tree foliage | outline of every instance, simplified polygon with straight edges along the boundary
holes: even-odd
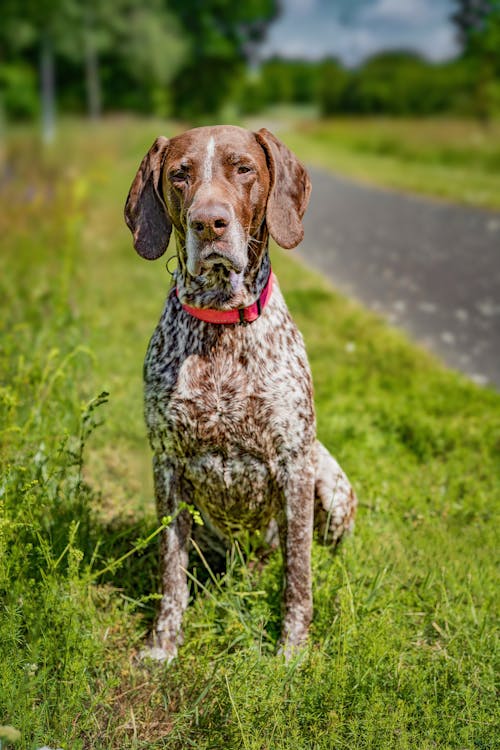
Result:
[[[227,0],[30,0],[3,0],[0,30],[0,102],[8,116],[34,118],[42,109],[49,128],[54,115],[56,94],[59,108],[68,111],[87,111],[96,118],[102,110],[130,110],[195,120],[216,116],[228,101],[243,113],[254,113],[274,104],[315,105],[324,116],[339,113],[361,114],[428,115],[445,112],[474,115],[485,121],[500,108],[500,0],[456,0],[453,17],[462,51],[456,60],[436,64],[406,50],[378,53],[352,70],[333,57],[318,61],[274,57],[257,64],[257,51],[269,27],[279,14],[279,0],[249,0],[243,4]],[[346,14],[350,9],[347,1],[341,6]],[[41,87],[44,92],[41,107],[38,93]]]
[[[0,30],[0,85],[3,91],[3,103],[9,115],[30,117],[38,109],[37,87],[33,85],[35,71],[42,82],[44,112],[53,109],[56,86],[58,103],[65,109],[86,109],[95,117],[104,109],[132,109],[165,115],[169,111],[179,117],[197,117],[214,114],[233,96],[248,63],[252,61],[270,23],[278,14],[278,0],[248,0],[243,4],[230,0],[53,0],[3,0]],[[19,80],[27,83],[24,92],[18,91]]]
[[[318,106],[320,113],[327,116],[342,113],[364,115],[380,114],[425,116],[446,112],[473,114],[470,92],[473,81],[473,71],[468,63],[462,60],[433,64],[413,52],[403,51],[395,51],[376,54],[355,69],[347,69],[338,59],[330,58],[315,62],[274,58],[262,64],[258,74],[253,73],[242,92],[241,105],[244,112],[255,112],[260,108],[274,104],[306,104]]]
[[[500,102],[500,0],[455,0],[456,8],[452,18],[456,25],[458,36],[463,48],[463,57],[474,74],[471,79],[470,96],[474,112],[481,120],[487,121]]]
[[[241,81],[247,63],[252,62],[256,48],[263,39],[269,24],[278,16],[278,0],[248,0],[242,3],[231,0],[170,0],[170,6],[182,25],[183,30],[189,40],[189,56],[175,78],[173,92],[175,114],[184,117],[196,117],[215,114],[235,91],[235,85]]]
[[[456,9],[452,15],[452,19],[457,27],[458,36],[465,54],[477,54],[479,50],[490,49],[495,35],[498,31],[498,23],[500,12],[500,0],[455,0]],[[500,56],[500,49],[496,47],[497,57]]]

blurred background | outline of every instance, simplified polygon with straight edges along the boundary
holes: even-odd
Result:
[[[500,0],[250,0],[242,4],[221,0],[57,0],[3,0],[0,34],[0,135],[5,149],[5,135],[23,127],[26,134],[50,145],[68,122],[81,129],[119,117],[168,121],[180,128],[206,123],[231,122],[290,133],[291,144],[303,158],[358,178],[492,208],[499,208],[500,22]]]
[[[343,115],[427,117],[446,114],[474,118],[486,125],[500,109],[500,24],[497,0],[250,0],[241,4],[223,0],[69,0],[3,0],[2,9],[0,75],[3,117],[9,122],[40,120],[45,140],[53,138],[57,114],[86,115],[94,119],[113,112],[130,112],[191,121],[215,117],[236,118],[260,113],[280,105],[299,110],[313,118]]]

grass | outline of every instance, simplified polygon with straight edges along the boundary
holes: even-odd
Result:
[[[476,206],[500,209],[500,121],[496,120],[487,128],[471,120],[445,118],[419,119],[387,118],[347,118],[343,117],[326,121],[308,120],[294,124],[291,130],[283,124],[283,136],[294,150],[306,161],[369,183],[425,194]]]
[[[157,134],[172,129],[151,121],[112,120],[94,129],[81,123],[67,123],[57,149],[44,153],[28,130],[8,141],[9,164],[2,186],[3,271],[1,277],[0,423],[1,473],[0,496],[0,723],[22,730],[19,748],[60,747],[67,749],[243,748],[251,750],[496,748],[499,742],[495,696],[496,515],[499,496],[500,396],[448,371],[378,319],[336,293],[320,277],[298,263],[292,254],[274,250],[274,267],[295,318],[305,336],[314,376],[319,435],[348,472],[361,500],[356,532],[335,555],[316,544],[313,551],[315,613],[309,648],[288,666],[274,655],[280,620],[280,555],[273,556],[263,568],[254,564],[252,549],[233,547],[226,576],[212,580],[199,562],[192,574],[192,602],[186,615],[186,643],[172,666],[152,669],[134,660],[153,616],[157,587],[155,543],[144,541],[157,530],[150,476],[150,459],[142,418],[141,366],[147,340],[157,320],[169,280],[162,260],[151,264],[136,257],[121,216],[124,197],[143,152]]]

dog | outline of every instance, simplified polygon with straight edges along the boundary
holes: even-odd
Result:
[[[162,599],[151,639],[151,656],[171,661],[182,641],[182,615],[188,603],[187,569],[192,517],[184,504],[194,504],[215,547],[223,546],[245,529],[278,532],[284,559],[283,616],[279,650],[288,658],[306,639],[312,615],[311,552],[314,525],[323,540],[336,544],[352,526],[357,504],[355,493],[340,466],[316,437],[312,380],[303,340],[291,317],[270,264],[269,237],[285,250],[296,247],[303,238],[302,219],[312,190],[308,174],[294,154],[267,129],[252,132],[235,126],[198,127],[171,138],[158,137],[142,161],[126,200],[125,216],[137,253],[152,261],[164,253],[174,230],[178,264],[161,318],[149,344],[144,365],[145,415],[152,452],[158,516],[171,515],[174,520],[161,534]]]

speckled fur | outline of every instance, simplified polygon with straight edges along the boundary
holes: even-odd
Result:
[[[357,501],[346,476],[328,452],[316,439],[311,375],[303,340],[290,316],[277,282],[262,315],[250,325],[217,325],[196,319],[182,309],[181,302],[200,307],[232,308],[253,303],[266,283],[270,268],[268,249],[269,232],[284,247],[296,246],[302,237],[301,221],[310,191],[306,171],[289,151],[265,129],[254,135],[241,129],[227,126],[195,129],[169,141],[159,138],[143,161],[130,192],[126,208],[126,220],[134,235],[136,249],[146,258],[158,257],[164,250],[173,224],[178,252],[177,293],[172,289],[147,351],[144,370],[146,423],[154,456],[155,487],[159,516],[174,512],[182,499],[199,508],[214,546],[222,547],[243,529],[278,529],[285,560],[284,613],[281,643],[286,655],[305,640],[312,615],[310,552],[314,524],[318,528],[320,539],[335,544],[352,525]],[[184,510],[163,536],[161,552],[163,595],[152,639],[156,656],[172,659],[182,638],[181,621],[189,597],[185,572],[191,527],[190,515]],[[195,235],[193,216],[200,206],[216,215],[220,205],[229,204],[231,221],[220,237]],[[240,164],[251,165],[253,172],[237,171]],[[202,160],[207,151],[211,160],[208,169]],[[187,268],[202,270],[194,277]],[[244,247],[233,238],[245,237]]]

